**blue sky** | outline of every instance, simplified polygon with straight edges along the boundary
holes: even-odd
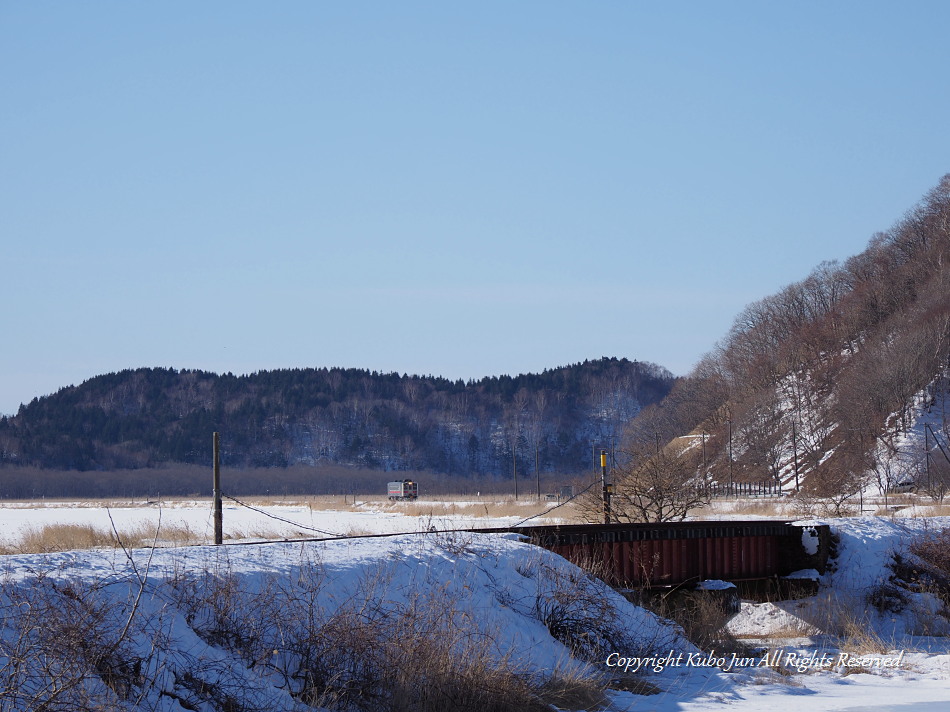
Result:
[[[0,273],[4,297],[0,354],[0,412],[101,373],[144,365],[245,373],[282,367],[339,366],[467,378],[537,371],[604,355],[649,360],[683,374],[724,335],[743,306],[805,276],[817,264],[860,252],[874,233],[888,228],[950,169],[950,4],[941,2],[661,3],[629,2],[290,2],[0,3]]]

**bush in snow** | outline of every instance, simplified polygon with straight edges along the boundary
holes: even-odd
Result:
[[[894,573],[892,579],[895,584],[912,592],[929,595],[940,601],[942,605],[935,613],[950,620],[950,527],[934,532],[926,532],[915,537],[907,546],[907,555],[895,553],[890,566]]]
[[[71,712],[81,710],[163,712],[183,709],[210,712],[308,712],[319,709],[366,712],[506,711],[593,708],[604,695],[605,680],[590,663],[615,650],[630,655],[689,647],[671,626],[623,599],[603,583],[552,554],[510,538],[471,534],[454,538],[426,535],[254,548],[198,548],[152,552],[107,550],[77,554],[11,557],[4,562],[8,573],[0,585],[0,712]]]
[[[129,601],[116,616],[116,603],[94,586],[75,582],[58,582],[40,573],[24,585],[3,585],[0,589],[0,619],[4,623],[0,641],[0,710],[49,710],[112,709],[111,700],[134,700],[143,683],[148,661],[132,646],[130,634],[136,622],[133,607]]]
[[[902,619],[907,630],[922,635],[945,635],[950,629],[950,528],[934,531],[928,529],[911,535],[898,550],[891,552],[888,567],[890,574],[866,588],[865,601],[880,614]]]

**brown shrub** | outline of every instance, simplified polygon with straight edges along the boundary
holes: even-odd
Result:
[[[738,655],[745,656],[750,655],[750,647],[738,640],[727,628],[727,624],[732,616],[725,601],[713,592],[699,591],[684,591],[674,595],[652,597],[644,601],[646,607],[662,617],[672,620],[681,626],[687,639],[703,650],[726,654],[734,652]]]
[[[950,580],[950,528],[946,528],[936,532],[916,538],[910,544],[909,551],[925,564],[931,573]]]
[[[52,524],[41,527],[27,527],[24,531],[16,550],[20,553],[47,553],[78,549],[87,549],[99,547],[110,547],[114,545],[115,539],[111,532],[107,532],[87,524]]]
[[[441,590],[415,591],[404,604],[383,606],[386,576],[364,579],[352,597],[336,608],[327,609],[319,596],[324,580],[318,565],[292,581],[273,578],[260,589],[248,592],[238,577],[207,574],[199,578],[180,578],[174,582],[176,605],[199,636],[210,644],[236,651],[250,667],[265,669],[278,676],[292,696],[312,706],[368,712],[477,712],[540,712],[559,700],[601,700],[605,683],[595,674],[557,672],[540,680],[520,669],[500,651],[494,636],[460,613],[451,597]]]
[[[117,532],[111,530],[101,529],[89,524],[50,524],[40,527],[26,527],[16,545],[6,547],[4,553],[50,553],[63,551],[99,548],[138,548],[150,546],[157,542],[163,545],[178,546],[201,543],[203,538],[185,525],[173,526],[162,526],[157,529],[149,524],[141,524],[130,529]]]

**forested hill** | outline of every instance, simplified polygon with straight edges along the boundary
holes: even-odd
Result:
[[[241,467],[331,463],[389,470],[424,470],[460,474],[510,473],[514,461],[521,471],[534,471],[536,459],[545,472],[574,472],[590,463],[591,446],[608,445],[642,406],[661,400],[673,386],[674,376],[657,365],[610,357],[528,375],[491,377],[469,382],[338,368],[278,370],[238,376],[189,370],[146,368],[102,375],[22,406],[15,417],[0,419],[0,462],[47,468],[86,470],[147,467],[168,463],[210,464],[211,432],[221,432],[223,466]]]
[[[912,480],[938,498],[950,492],[950,242],[950,174],[890,229],[873,237],[865,251],[840,263],[822,263],[809,276],[745,308],[728,334],[688,377],[679,380],[668,398],[659,407],[645,409],[636,422],[643,448],[652,448],[657,432],[687,448],[717,480],[781,481],[787,490],[798,484],[810,493],[844,498],[876,484],[882,491]]]

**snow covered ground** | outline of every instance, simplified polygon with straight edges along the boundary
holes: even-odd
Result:
[[[784,677],[765,669],[732,673],[715,672],[705,680],[696,675],[682,688],[696,694],[671,707],[661,704],[645,709],[697,711],[721,709],[723,702],[736,711],[764,710],[772,706],[801,703],[808,711],[883,712],[917,711],[930,712],[950,709],[950,629],[945,618],[934,615],[932,600],[915,596],[903,612],[881,614],[866,604],[866,595],[891,574],[887,564],[893,552],[906,552],[908,544],[916,535],[950,526],[950,518],[863,518],[826,520],[840,539],[834,570],[822,577],[819,595],[807,599],[769,603],[743,602],[742,611],[728,625],[738,638],[769,649],[790,663],[789,654],[806,663],[806,672]],[[856,667],[841,665],[841,653],[855,654]],[[893,661],[897,667],[885,667],[874,660]],[[869,647],[883,652],[867,653]]]
[[[642,667],[637,674],[663,691],[656,695],[610,692],[610,711],[709,712],[726,708],[740,712],[792,706],[812,712],[931,712],[950,710],[950,630],[941,630],[932,599],[915,596],[905,611],[881,615],[864,603],[868,591],[887,578],[890,553],[905,549],[910,538],[929,529],[950,527],[950,518],[863,518],[827,520],[840,538],[836,568],[822,577],[820,595],[808,599],[770,603],[746,602],[729,626],[734,634],[759,649],[737,661],[727,654],[721,670],[669,626],[610,592],[570,573],[574,569],[554,555],[518,541],[511,535],[446,535],[426,533],[431,527],[511,525],[519,516],[488,520],[462,516],[432,518],[403,516],[385,507],[320,512],[304,505],[259,507],[296,525],[286,524],[244,507],[227,506],[224,525],[240,532],[285,526],[287,536],[305,526],[335,533],[404,531],[417,533],[390,537],[323,542],[214,547],[205,546],[135,551],[131,560],[120,549],[0,557],[0,574],[7,585],[36,581],[37,574],[57,591],[69,588],[65,581],[87,586],[112,599],[120,624],[144,577],[149,582],[139,604],[151,623],[130,635],[132,648],[156,674],[157,685],[144,696],[141,708],[179,712],[189,669],[204,675],[219,686],[255,691],[255,704],[291,710],[300,708],[270,675],[236,661],[224,645],[211,645],[191,613],[173,604],[167,591],[188,572],[230,572],[248,590],[264,590],[275,580],[297,580],[316,566],[322,574],[316,600],[328,611],[354,600],[372,580],[376,596],[395,612],[409,609],[419,591],[445,592],[458,615],[474,622],[499,654],[540,675],[580,665],[538,617],[539,604],[558,581],[589,589],[618,612],[627,638],[621,650],[603,650],[595,666],[611,677],[620,675],[619,665]],[[25,527],[46,523],[90,523],[108,528],[109,519],[104,508],[74,504],[40,507],[0,506],[0,540],[11,543]],[[207,504],[182,503],[161,506],[162,525],[180,522],[199,531],[211,531]],[[147,519],[158,522],[158,507],[108,508],[119,530]],[[844,633],[850,621],[871,632],[872,641]],[[159,634],[170,644],[158,650],[153,642]],[[853,668],[842,662],[841,653],[852,653]],[[274,656],[285,654],[275,645]]]
[[[223,509],[224,539],[260,538],[254,532],[267,532],[272,538],[309,536],[314,537],[359,534],[413,533],[432,529],[485,528],[510,526],[541,510],[533,501],[524,500],[516,509],[525,509],[523,514],[496,517],[484,516],[485,502],[457,502],[448,507],[442,502],[407,504],[365,500],[349,506],[302,502],[270,504],[249,503],[250,507],[226,500]],[[209,501],[170,500],[132,506],[119,501],[108,506],[96,501],[51,502],[0,502],[0,545],[15,546],[27,530],[58,524],[90,525],[108,532],[114,526],[120,532],[141,528],[185,528],[209,543],[213,540],[213,521]],[[555,519],[546,518],[535,523],[557,523]],[[405,514],[410,509],[424,514]]]
[[[607,630],[625,641],[626,652],[646,655],[657,649],[697,653],[679,632],[552,553],[522,542],[518,535],[424,533],[391,537],[216,547],[206,546],[133,551],[107,550],[3,557],[0,563],[4,586],[0,601],[3,619],[0,671],[21,670],[16,692],[22,698],[10,703],[11,689],[1,691],[9,697],[4,710],[34,709],[32,696],[44,691],[47,654],[34,659],[42,633],[13,619],[39,610],[65,646],[78,635],[68,632],[72,616],[49,616],[51,606],[75,607],[78,619],[91,610],[106,639],[106,650],[121,650],[123,660],[135,660],[135,675],[155,682],[138,689],[134,708],[178,712],[184,709],[215,709],[209,699],[239,698],[252,709],[311,710],[286,692],[303,684],[288,671],[299,670],[305,646],[335,645],[360,626],[381,627],[395,619],[406,632],[406,655],[411,647],[410,624],[438,622],[437,633],[459,630],[479,648],[458,650],[467,655],[488,651],[499,660],[506,659],[526,675],[538,679],[585,670],[589,665],[573,656],[562,636],[553,637],[549,618],[567,598],[578,603],[569,620],[586,617],[584,631],[577,630],[577,641],[586,646],[599,644],[589,631]],[[316,642],[306,622],[317,615],[337,624],[332,638]],[[104,699],[113,697],[101,681],[84,681],[84,685]],[[138,617],[125,636],[116,634],[137,610]],[[75,647],[77,656],[89,649],[87,643]]]

